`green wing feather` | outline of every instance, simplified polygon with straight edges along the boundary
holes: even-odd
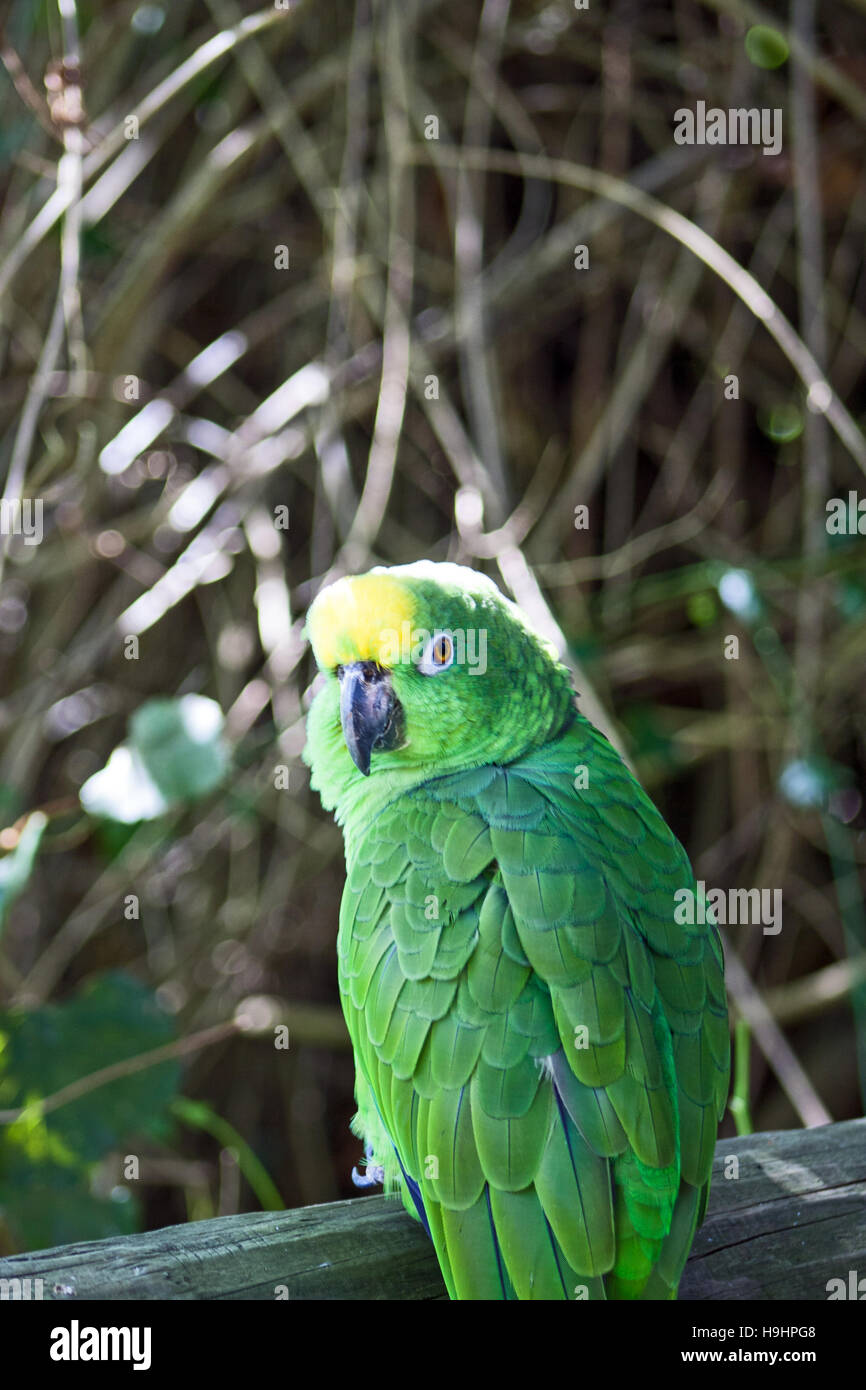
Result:
[[[357,1128],[414,1215],[416,1187],[451,1297],[464,1299],[673,1298],[706,1199],[717,1125],[728,1093],[729,1039],[720,943],[714,924],[678,925],[675,892],[695,887],[686,854],[609,743],[579,715],[562,737],[517,762],[449,775],[404,793],[380,811],[353,849],[342,907],[338,948],[341,995],[359,1070]],[[575,789],[576,768],[588,769],[588,787]]]

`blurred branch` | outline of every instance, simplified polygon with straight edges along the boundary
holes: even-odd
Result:
[[[36,118],[44,131],[55,141],[63,141],[59,130],[49,117],[45,102],[32,83],[17,52],[7,40],[0,24],[0,60],[5,68],[21,100]]]
[[[246,1179],[263,1210],[283,1211],[286,1205],[270,1175],[254,1151],[233,1126],[204,1102],[180,1096],[171,1101],[171,1110],[183,1123],[212,1135],[222,1147],[235,1155],[240,1172]]]
[[[381,382],[363,488],[349,532],[335,565],[353,570],[364,566],[382,521],[391,491],[408,390],[410,357],[409,329],[413,284],[414,200],[410,195],[406,155],[409,139],[409,96],[406,71],[408,56],[396,8],[386,0],[378,6],[382,52],[380,67],[383,79],[383,122],[387,144],[388,208],[387,274],[384,307]]]
[[[469,417],[476,445],[487,466],[491,481],[493,520],[501,520],[508,503],[508,486],[499,430],[500,400],[494,354],[486,321],[488,316],[483,289],[485,173],[473,177],[462,163],[458,168],[454,215],[455,325],[460,374]],[[463,145],[487,146],[490,136],[493,110],[485,101],[481,86],[482,72],[494,70],[503,45],[510,12],[510,0],[483,0],[467,84],[462,134]]]
[[[866,984],[866,953],[844,960],[838,961],[813,974],[764,991],[764,1001],[777,1022],[781,1024],[792,1023],[823,1014],[849,999],[854,989]]]
[[[65,1086],[53,1094],[18,1108],[0,1110],[0,1124],[13,1124],[23,1116],[35,1109],[42,1116],[51,1113],[107,1084],[134,1074],[166,1061],[181,1057],[224,1040],[240,1031],[237,1022],[231,1021],[210,1028],[100,1069]]]
[[[291,16],[305,0],[293,0],[292,10],[269,8],[246,17],[232,29],[218,33],[210,39],[145,96],[134,112],[141,127],[154,117],[186,86],[193,82],[213,64],[244,40]],[[69,208],[74,197],[74,189],[57,187],[0,265],[0,302],[18,269]],[[126,114],[106,136],[85,162],[83,173],[86,182],[128,144]]]
[[[841,71],[837,65],[829,59],[816,56],[812,47],[793,22],[789,29],[778,14],[767,10],[749,0],[700,0],[701,4],[714,11],[732,16],[745,28],[756,25],[765,25],[783,34],[796,61],[802,65],[816,85],[820,86],[859,120],[866,122],[866,95],[858,83]],[[863,0],[852,0],[861,9]]]
[[[544,177],[612,199],[640,215],[679,241],[718,275],[766,327],[806,387],[808,407],[825,414],[844,445],[866,474],[866,439],[826,379],[817,362],[785,316],[758,282],[727,252],[691,220],[632,185],[601,172],[560,160],[497,151],[464,149],[440,152],[439,157],[460,164],[523,176]],[[410,154],[419,163],[427,162],[427,152],[421,147],[414,147]]]
[[[804,1126],[811,1127],[832,1123],[832,1117],[821,1100],[739,957],[726,938],[724,942],[725,970],[728,989],[742,1018],[748,1023],[756,1040]]]
[[[12,1124],[35,1108],[40,1115],[51,1113],[103,1086],[165,1062],[187,1056],[234,1036],[273,1035],[274,1027],[285,1026],[296,1040],[319,1046],[349,1046],[349,1040],[341,1014],[337,1010],[306,1004],[285,1004],[279,1000],[258,998],[240,1002],[233,1018],[133,1057],[108,1065],[63,1087],[55,1093],[18,1108],[0,1110],[0,1124]]]
[[[734,1043],[733,1089],[729,1105],[729,1109],[734,1118],[738,1135],[746,1135],[753,1132],[750,1108],[750,1026],[744,1018],[740,1018],[735,1024]]]
[[[814,51],[815,0],[792,0],[792,34],[798,41],[791,72],[791,103],[793,114],[793,172],[797,246],[797,265],[800,323],[804,342],[823,373],[827,358],[827,338],[823,304],[824,254],[814,87],[802,58],[803,51]],[[821,643],[825,589],[822,585],[803,585],[798,595],[793,666],[796,677],[796,694],[788,756],[807,755],[812,751],[809,729],[822,662]],[[829,458],[826,419],[807,410],[802,440],[803,480],[801,499],[802,544],[804,556],[819,556],[827,547],[824,503],[829,491]]]
[[[68,389],[73,395],[81,395],[85,389],[87,365],[83,338],[79,284],[83,139],[81,127],[84,119],[80,85],[80,58],[75,0],[57,0],[63,26],[64,55],[51,76],[53,95],[52,120],[62,130],[63,152],[57,165],[56,196],[63,200],[65,213],[62,232],[59,287],[43,349],[31,380],[15,439],[0,507],[19,507],[24,489],[25,475],[39,419],[61,351],[65,330],[72,373]],[[0,552],[0,576],[1,580],[12,530],[4,527]]]

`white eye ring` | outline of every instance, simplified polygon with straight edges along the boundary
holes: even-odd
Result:
[[[429,676],[439,675],[453,665],[455,657],[455,646],[452,634],[446,630],[440,630],[433,633],[425,644],[422,654],[417,666],[418,671],[422,674]]]

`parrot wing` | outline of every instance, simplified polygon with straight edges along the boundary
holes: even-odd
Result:
[[[358,1125],[381,1164],[402,1176],[407,1206],[414,1207],[431,1234],[450,1295],[461,1299],[672,1298],[706,1201],[717,1125],[727,1096],[729,1041],[721,949],[714,923],[676,921],[677,893],[696,886],[684,851],[607,740],[579,715],[563,737],[515,763],[448,775],[396,798],[374,819],[349,862],[338,942],[340,987],[358,1069]]]

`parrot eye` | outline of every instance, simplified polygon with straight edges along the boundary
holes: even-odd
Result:
[[[425,645],[418,666],[419,672],[425,675],[436,675],[446,670],[453,664],[455,652],[451,634],[444,631],[434,632]]]

